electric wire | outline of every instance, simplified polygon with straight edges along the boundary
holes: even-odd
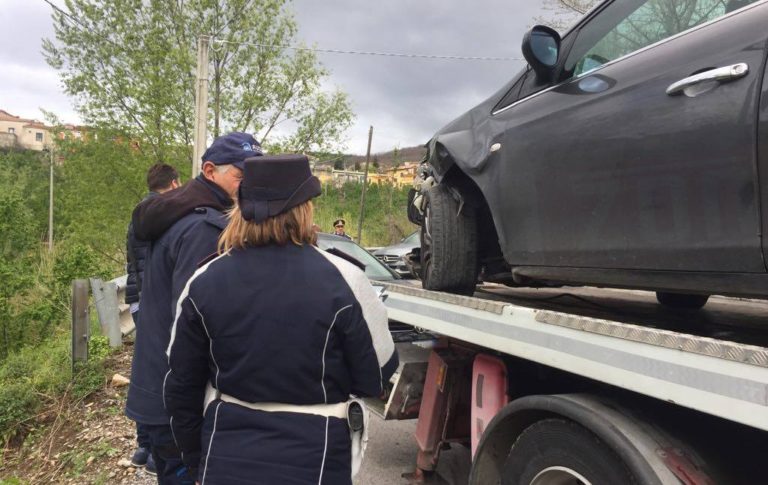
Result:
[[[372,56],[417,59],[447,60],[474,61],[508,62],[513,61],[524,61],[519,57],[469,56],[449,55],[408,53],[369,51],[361,51],[345,49],[334,49],[314,47],[305,47],[293,45],[267,44],[244,42],[231,41],[217,38],[212,36],[210,38],[213,43],[240,45],[262,48],[271,48],[288,49],[298,51],[307,51],[332,54]],[[87,30],[87,27],[78,19],[70,13],[57,6],[50,0],[42,0],[52,8],[81,27]]]
[[[391,57],[421,59],[457,60],[480,61],[499,61],[503,62],[514,61],[522,61],[522,58],[514,57],[492,57],[426,54],[404,53],[371,51],[363,51],[310,47],[306,47],[291,45],[267,44],[231,41],[212,37],[210,42],[238,45],[244,45],[261,48],[272,48],[289,49],[299,51],[307,51],[323,53]]]

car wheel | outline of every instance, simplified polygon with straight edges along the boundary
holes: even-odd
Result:
[[[583,427],[568,420],[552,418],[536,422],[523,431],[514,444],[503,466],[501,485],[603,485],[632,484],[636,482],[622,460],[595,435]]]
[[[685,309],[694,310],[702,308],[707,302],[710,295],[679,294],[677,293],[657,292],[656,295],[659,303],[667,307],[675,309]]]
[[[444,291],[452,293],[470,295],[474,293],[478,271],[477,254],[477,222],[475,216],[475,211],[465,206],[461,211],[458,203],[448,188],[442,185],[437,185],[430,188],[426,195],[426,204],[421,234],[421,268],[422,284],[425,289]]]

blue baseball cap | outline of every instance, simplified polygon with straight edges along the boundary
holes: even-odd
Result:
[[[224,165],[231,164],[243,170],[245,159],[257,156],[262,156],[263,152],[259,143],[251,134],[239,132],[233,132],[216,138],[202,156],[202,163],[211,162],[217,165]]]

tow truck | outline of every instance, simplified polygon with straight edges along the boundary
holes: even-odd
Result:
[[[402,364],[391,380],[387,399],[377,411],[386,419],[417,419],[415,435],[418,446],[416,479],[425,479],[436,469],[442,450],[458,442],[471,448],[470,485],[508,484],[542,485],[553,484],[768,484],[768,473],[763,461],[768,453],[768,301],[715,297],[699,311],[672,310],[658,305],[652,292],[588,288],[514,288],[491,284],[480,284],[473,296],[459,296],[396,282],[385,284],[385,303],[394,326],[411,327],[411,334],[429,335],[435,338],[398,344]]]

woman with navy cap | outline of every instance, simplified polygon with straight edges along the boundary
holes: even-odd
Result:
[[[164,387],[165,404],[171,416],[171,426],[186,465],[196,470],[200,484],[349,484],[360,450],[363,411],[350,396],[378,396],[397,365],[397,353],[388,330],[386,310],[361,270],[349,262],[319,250],[314,244],[312,199],[322,193],[318,179],[312,175],[306,157],[291,155],[247,159],[236,205],[220,238],[220,255],[197,270],[187,284],[179,300],[168,353],[170,368]]]

